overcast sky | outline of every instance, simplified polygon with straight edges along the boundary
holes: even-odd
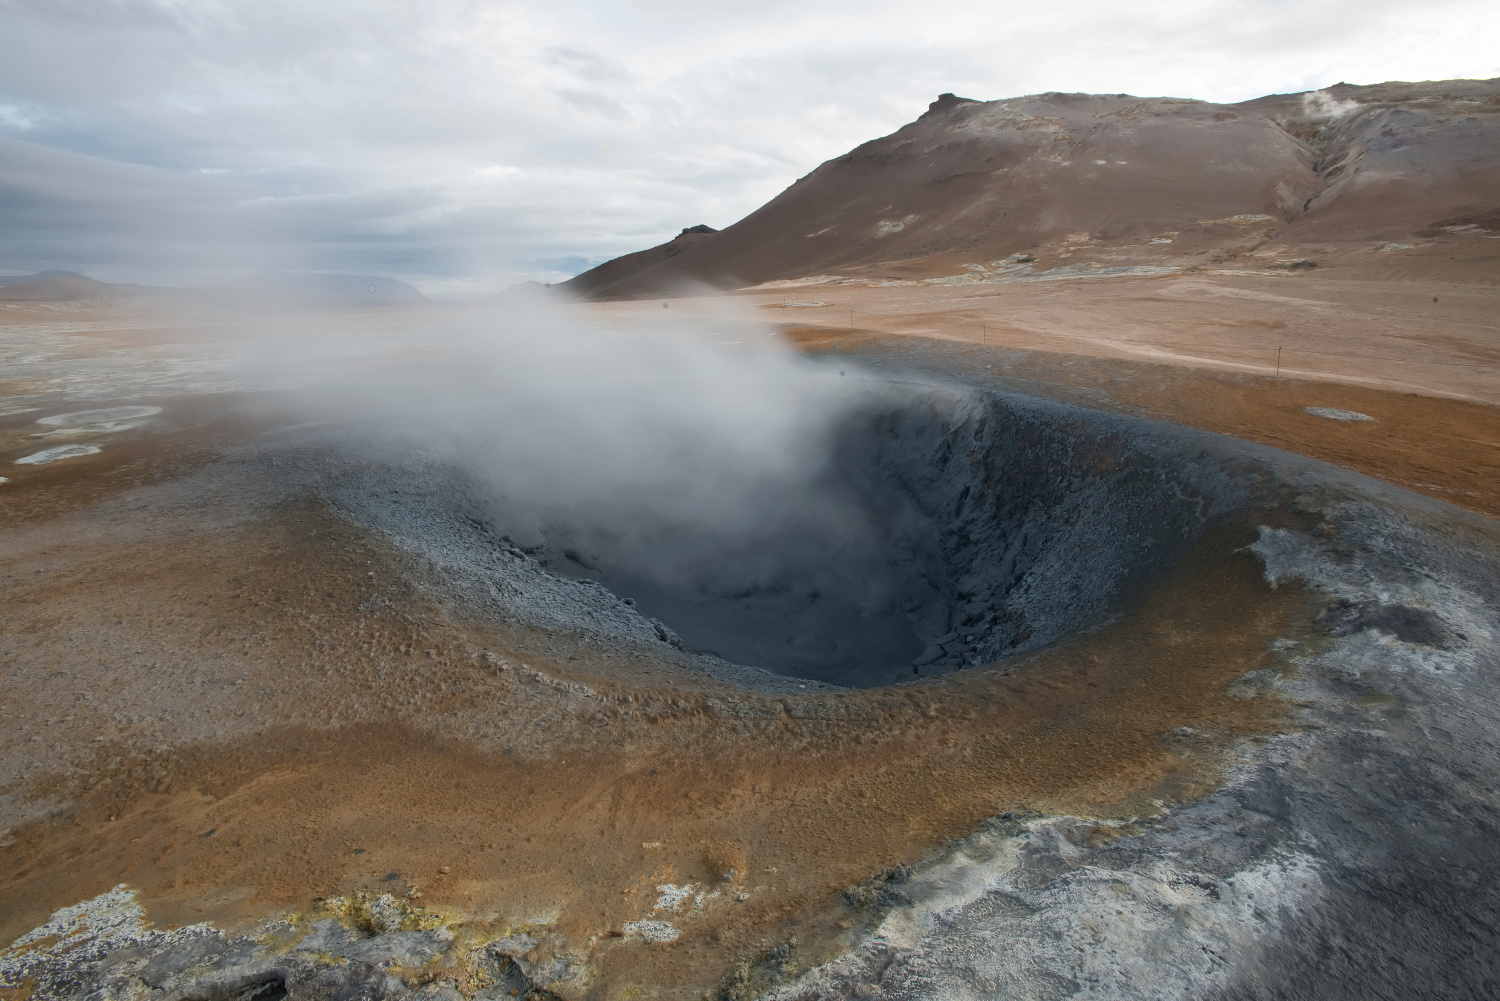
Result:
[[[410,281],[434,295],[469,297],[529,276],[553,281],[610,257],[661,242],[689,224],[730,225],[825,160],[914,119],[940,91],[987,100],[1053,90],[1168,95],[1228,102],[1349,82],[1500,76],[1500,4],[1487,0],[1181,0],[1173,2],[957,3],[810,0],[715,4],[684,0],[501,2],[448,0],[0,0],[0,271],[72,268],[105,279],[188,283],[255,268],[384,274]]]

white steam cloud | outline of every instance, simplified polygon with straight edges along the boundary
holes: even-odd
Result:
[[[1359,102],[1352,100],[1339,100],[1327,91],[1317,91],[1302,95],[1303,110],[1308,116],[1335,119],[1345,118],[1359,109]]]
[[[604,549],[641,571],[671,572],[660,554],[689,552],[691,537],[713,538],[716,552],[752,546],[757,538],[798,528],[828,537],[858,534],[857,519],[830,490],[819,488],[837,427],[871,395],[868,387],[784,347],[772,326],[733,311],[730,301],[721,299],[718,314],[687,321],[654,318],[614,323],[587,320],[579,311],[532,306],[476,323],[446,343],[429,345],[421,358],[380,363],[359,377],[341,375],[338,388],[364,399],[389,399],[378,419],[383,442],[458,467],[486,486],[494,525],[523,547],[566,546],[588,561]]]
[[[836,359],[816,360],[786,345],[776,328],[727,297],[647,303],[561,304],[541,295],[486,309],[419,304],[352,310],[255,311],[244,301],[178,303],[186,315],[137,315],[128,325],[149,331],[146,343],[101,347],[98,356],[80,364],[74,343],[37,328],[0,349],[19,377],[59,391],[18,402],[46,422],[35,432],[110,454],[137,435],[202,433],[226,445],[225,483],[253,476],[260,505],[322,495],[339,511],[447,572],[460,565],[477,567],[508,616],[594,628],[562,607],[578,585],[545,583],[545,575],[591,578],[677,631],[687,645],[740,663],[840,680],[869,663],[903,668],[923,649],[906,611],[933,603],[924,569],[931,527],[912,509],[896,474],[886,494],[872,495],[867,470],[874,426],[896,401],[890,389]],[[221,418],[243,414],[265,432],[247,439],[220,437]],[[537,560],[538,566],[501,542],[503,536]]]

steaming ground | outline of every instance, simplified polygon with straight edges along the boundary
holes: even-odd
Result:
[[[643,328],[513,350],[456,322],[414,344],[392,319],[346,317],[284,367],[273,349],[226,333],[85,352],[53,328],[14,337],[3,438],[5,729],[0,759],[6,832],[0,936],[39,932],[0,957],[0,977],[17,998],[162,989],[176,997],[466,995],[806,997],[1475,995],[1494,974],[1495,654],[1497,532],[1494,523],[1311,461],[1198,432],[1011,393],[1017,372],[987,372],[964,347],[845,340],[817,367],[768,349],[772,331],[730,313],[699,329],[713,349],[675,347],[690,332]],[[813,622],[828,636],[860,635],[792,585],[833,561],[864,629],[903,623],[922,644],[895,675],[854,677],[838,661],[754,664],[702,652],[723,628],[652,598],[688,594],[723,618],[737,598],[775,609],[743,631],[792,649]],[[138,422],[95,439],[100,452],[16,466],[61,426],[118,421]],[[1389,425],[1390,409],[1336,397],[1337,402]],[[1312,425],[1357,434],[1360,425],[1306,417]]]

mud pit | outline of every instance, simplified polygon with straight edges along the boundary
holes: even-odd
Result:
[[[832,439],[827,467],[765,527],[728,537],[693,529],[662,534],[644,552],[590,526],[539,516],[528,553],[552,572],[598,582],[667,628],[661,634],[687,650],[790,677],[842,687],[873,687],[995,662],[1098,626],[1131,605],[1206,529],[1250,502],[1246,486],[1221,465],[1188,461],[1099,414],[1010,397],[940,388],[891,390],[844,421]],[[452,484],[469,519],[508,544],[517,532],[483,485]]]

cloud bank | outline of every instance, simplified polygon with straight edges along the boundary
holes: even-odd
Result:
[[[1442,0],[1419,7],[1401,2],[1150,2],[1123,7],[1091,0],[1063,8],[1005,4],[958,8],[891,2],[769,2],[719,10],[677,1],[513,3],[444,0],[418,5],[372,0],[0,0],[0,269],[73,268],[107,280],[189,281],[243,269],[278,268],[387,274],[439,295],[477,295],[525,276],[553,281],[605,259],[661,241],[691,224],[729,225],[827,158],[912,120],[940,90],[986,99],[1051,90],[1136,93],[1232,100],[1348,82],[1500,75],[1500,12],[1481,0]]]

